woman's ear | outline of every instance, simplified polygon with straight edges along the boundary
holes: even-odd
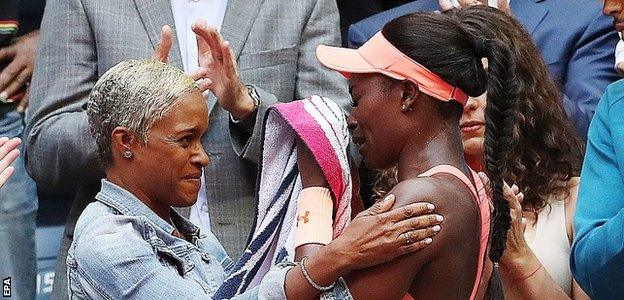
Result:
[[[128,151],[132,151],[137,145],[138,141],[134,133],[125,127],[119,126],[112,130],[111,137],[111,151],[121,153]]]
[[[401,111],[406,112],[411,111],[414,104],[420,93],[419,88],[417,84],[410,80],[403,80],[401,86],[401,90],[402,88],[401,95]]]

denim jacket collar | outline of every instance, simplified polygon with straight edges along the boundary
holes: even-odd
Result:
[[[171,209],[171,221],[175,224],[176,228],[166,221],[161,218],[133,194],[121,187],[105,179],[102,179],[102,187],[100,192],[96,195],[95,199],[100,202],[115,209],[124,215],[135,216],[143,216],[166,232],[171,233],[176,229],[185,236],[191,240],[195,240],[199,235],[199,228],[181,216],[175,210]]]

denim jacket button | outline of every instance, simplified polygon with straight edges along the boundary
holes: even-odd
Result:
[[[201,255],[202,261],[203,259],[206,263],[210,262],[210,258],[211,259],[209,254],[208,253],[204,253]]]

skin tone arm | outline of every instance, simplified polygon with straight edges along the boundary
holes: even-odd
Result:
[[[372,238],[363,236],[360,231],[346,231],[342,236],[326,246],[315,244],[302,245],[296,249],[296,260],[298,261],[305,256],[309,257],[306,263],[306,268],[315,282],[326,287],[351,271],[371,264],[369,262],[348,268],[342,266],[340,257],[366,256],[361,250],[350,251],[350,244],[340,243],[345,240],[355,239],[361,241],[367,238],[368,242],[359,242],[365,245],[371,245],[379,243],[394,243],[388,239],[397,239],[390,234],[376,236]],[[412,231],[411,237],[418,242],[399,248],[403,254],[420,250],[428,246],[430,241],[424,240],[436,234],[430,227],[439,223],[434,215],[429,214],[414,218],[410,221],[395,222],[395,227],[403,227],[407,231],[417,228],[428,228]],[[302,184],[304,188],[313,186],[328,187],[326,180],[308,148],[299,139],[298,144],[298,164],[301,174],[305,174],[302,178]],[[299,265],[289,271],[286,278],[286,294],[288,299],[315,299],[320,293],[308,283]],[[379,227],[381,212],[389,209],[395,201],[394,194],[377,203],[370,209],[363,212],[356,217],[350,227],[355,227],[366,224],[375,227]],[[398,210],[393,210],[397,213],[394,217],[386,216],[397,221],[398,216],[419,215],[431,212],[431,203],[417,203]],[[397,245],[402,245],[406,242],[401,240]],[[392,259],[390,256],[381,261],[386,261]],[[359,234],[359,237],[351,234]]]
[[[524,198],[523,193],[519,192],[519,188],[515,185],[510,188],[506,183],[503,190],[505,198],[508,202],[510,208],[511,220],[511,227],[508,234],[507,245],[501,261],[504,282],[509,284],[508,287],[518,292],[525,299],[571,299],[553,279],[527,244],[524,237],[524,233],[526,226],[526,221],[522,216],[522,210],[521,203]],[[570,191],[570,197],[566,204],[566,224],[570,241],[573,233],[572,226],[573,207],[575,206],[578,184],[575,184]],[[575,281],[572,282],[572,299],[590,299],[578,285]]]
[[[10,139],[6,137],[1,137],[0,140],[0,188],[2,187],[13,173],[15,169],[11,166],[10,166],[12,162],[16,160],[20,153],[19,149],[17,149],[21,142],[19,138]]]
[[[318,284],[329,285],[352,270],[366,267],[390,260],[400,255],[416,251],[427,245],[423,240],[406,246],[404,241],[399,241],[399,235],[414,229],[413,225],[418,224],[421,229],[441,222],[430,216],[427,220],[435,220],[431,223],[417,223],[414,217],[431,211],[430,205],[418,203],[388,212],[395,200],[390,199],[358,215],[341,237],[324,247],[305,247],[302,253],[310,254],[306,266]],[[222,107],[230,112],[235,119],[243,119],[253,112],[254,104],[238,76],[236,63],[229,48],[229,43],[223,40],[215,29],[206,25],[205,21],[201,20],[191,26],[197,37],[199,56],[199,66],[204,69],[205,75],[201,77],[200,89],[206,87],[214,94]],[[309,285],[299,267],[294,267],[286,276],[286,287],[288,298],[296,299],[315,298],[321,293]],[[171,29],[166,25],[163,29],[163,39],[154,55],[155,59],[166,61],[171,43]],[[326,183],[318,183],[318,178],[309,183],[318,186],[326,186]],[[417,232],[413,234],[414,240],[421,234]],[[295,290],[295,296],[288,292]]]

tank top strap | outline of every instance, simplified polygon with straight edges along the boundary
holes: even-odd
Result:
[[[473,195],[475,201],[479,208],[479,212],[481,224],[480,233],[480,243],[477,270],[477,274],[470,299],[475,299],[477,294],[480,283],[483,275],[483,271],[485,262],[486,252],[488,246],[490,230],[490,214],[491,212],[489,199],[485,190],[485,186],[478,176],[476,172],[470,169],[474,182],[469,179],[461,170],[451,165],[438,165],[417,176],[420,177],[428,177],[442,173],[449,174],[461,180],[469,189]]]
[[[452,175],[460,180],[469,188],[473,195],[478,201],[479,195],[476,187],[473,183],[462,171],[455,167],[451,165],[439,165],[435,166],[421,174],[417,177],[428,177],[432,176],[436,174],[444,173]],[[471,174],[473,177],[473,181],[477,179],[474,176],[476,173],[471,170]]]

